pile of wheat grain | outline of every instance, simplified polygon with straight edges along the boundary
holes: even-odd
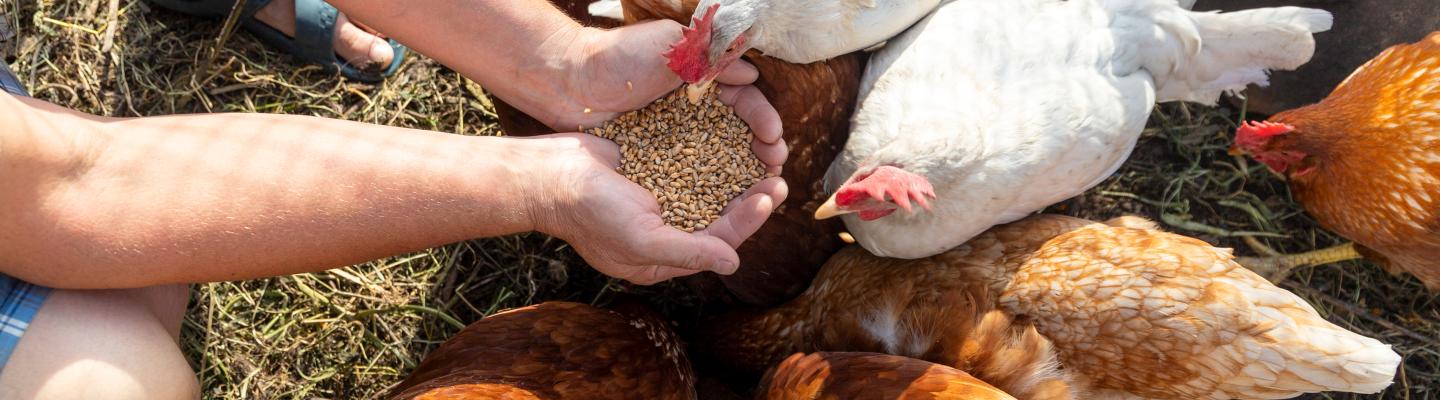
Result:
[[[716,220],[726,204],[766,176],[766,168],[751,149],[752,138],[747,125],[735,115],[731,107],[721,103],[713,90],[695,105],[687,100],[683,90],[678,90],[642,109],[623,114],[599,128],[592,129],[588,133],[614,141],[620,146],[622,157],[619,172],[654,194],[662,209],[662,217],[667,224],[688,232],[704,229]]]

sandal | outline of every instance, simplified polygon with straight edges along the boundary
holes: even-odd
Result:
[[[334,51],[334,35],[338,12],[334,7],[321,0],[295,0],[296,16],[295,26],[296,32],[293,38],[253,17],[255,13],[268,4],[271,0],[247,0],[240,19],[243,27],[268,45],[290,54],[303,62],[321,65],[329,72],[338,72],[347,78],[366,83],[377,83],[397,71],[406,55],[407,48],[393,40],[388,40],[394,55],[386,70],[378,71],[358,68],[339,58]],[[156,5],[175,11],[200,17],[219,18],[227,17],[236,0],[149,0]]]
[[[0,91],[4,91],[16,96],[29,97],[28,92],[26,91],[16,75],[9,69],[6,63],[0,60]]]

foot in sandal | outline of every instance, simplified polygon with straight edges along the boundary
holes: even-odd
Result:
[[[403,59],[406,48],[353,21],[322,0],[248,0],[240,20],[244,28],[271,46],[295,56],[301,62],[322,65],[351,79],[366,82],[376,82],[394,73]],[[179,12],[203,17],[224,18],[234,6],[235,0],[150,0],[155,4]]]

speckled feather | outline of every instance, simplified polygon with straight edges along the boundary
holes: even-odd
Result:
[[[1015,400],[1012,396],[962,371],[942,365],[905,357],[873,353],[822,352],[806,355],[798,353],[786,359],[767,375],[760,387],[758,398],[768,400],[854,399],[917,399],[990,400]]]
[[[1100,223],[1056,215],[1038,215],[991,229],[949,252],[918,260],[883,259],[851,246],[828,261],[809,290],[790,303],[764,311],[738,311],[721,317],[700,330],[707,335],[698,340],[696,351],[738,370],[761,368],[796,352],[833,351],[870,351],[901,355],[954,366],[1021,398],[1065,398],[1043,384],[1065,383],[1069,373],[1074,379],[1068,393],[1078,398],[1281,398],[1321,390],[1377,391],[1389,384],[1400,359],[1388,346],[1330,324],[1299,298],[1235,264],[1229,252],[1194,239],[1158,231],[1152,222],[1131,216]],[[1027,359],[1020,355],[1047,352],[1052,345],[1065,371],[1047,371],[1045,358]],[[995,313],[975,319],[995,304],[1021,321],[985,321]],[[1022,365],[1000,368],[986,363],[990,360],[1013,360]],[[1003,345],[986,344],[984,337],[1008,337]],[[1008,331],[993,328],[1002,322]]]
[[[1235,263],[1229,249],[1220,249],[1195,239],[1149,229],[1094,225],[1055,237],[1033,254],[1016,272],[1001,298],[1001,308],[1030,321],[1058,347],[1062,364],[1101,398],[1225,399],[1286,398],[1309,392],[1332,390],[1373,393],[1388,386],[1401,359],[1389,346],[1340,328],[1320,317],[1303,299],[1274,285]]]
[[[703,325],[695,342],[697,354],[732,369],[757,373],[795,352],[834,351],[867,351],[900,355],[955,366],[1022,398],[1069,399],[1065,376],[1057,370],[1049,342],[1028,326],[1014,325],[1002,315],[987,315],[1008,281],[1008,271],[1019,267],[1029,254],[1052,237],[1093,222],[1060,216],[1039,216],[994,228],[953,251],[920,260],[902,260],[877,257],[854,245],[831,257],[807,291],[789,303],[767,310],[742,310],[725,314]]]
[[[504,394],[519,399],[695,399],[694,376],[679,339],[670,331],[669,323],[644,308],[632,307],[623,314],[578,303],[548,302],[492,315],[472,324],[429,354],[409,377],[392,392],[395,399],[495,398]]]
[[[1363,246],[1368,257],[1394,270],[1413,274],[1432,290],[1440,290],[1440,226],[1440,31],[1416,43],[1392,47],[1353,73],[1321,103],[1277,114],[1269,121],[1292,124],[1296,129],[1276,140],[1276,149],[1295,148],[1312,155],[1315,169],[1311,173],[1290,178],[1296,199],[1325,227]]]

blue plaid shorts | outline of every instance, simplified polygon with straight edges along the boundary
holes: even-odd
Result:
[[[22,336],[50,293],[50,288],[34,285],[24,281],[0,274],[0,372],[4,368]],[[4,62],[0,60],[0,90],[18,96],[28,96],[19,81]]]
[[[5,275],[0,274],[0,372],[4,369],[12,353],[17,346],[22,336],[50,293],[50,288],[31,284]]]

